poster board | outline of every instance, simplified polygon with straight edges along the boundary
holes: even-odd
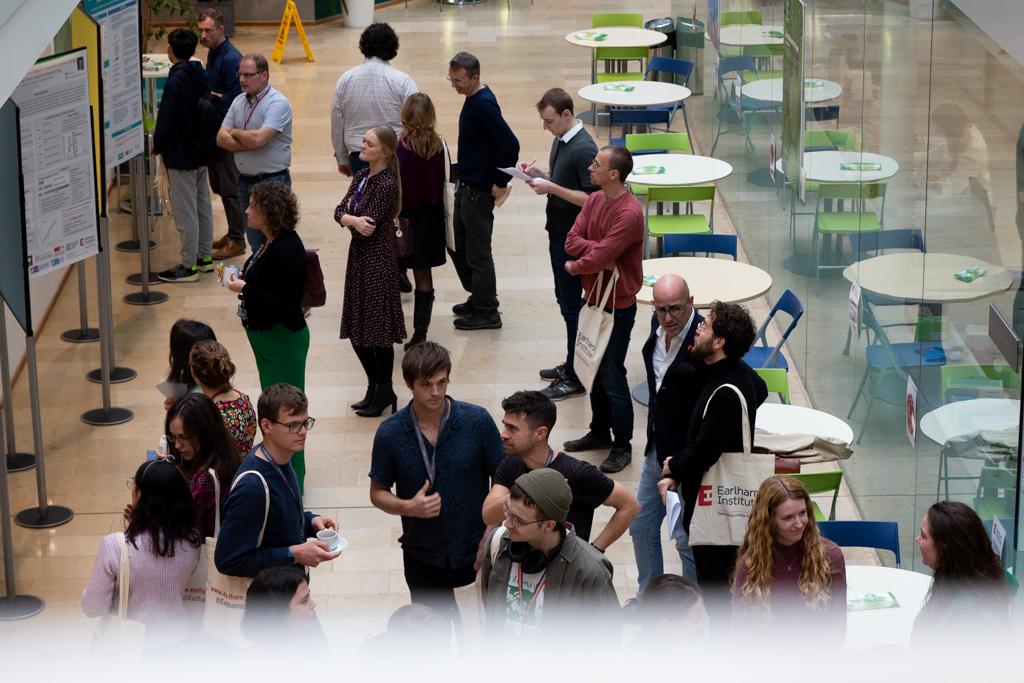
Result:
[[[138,0],[84,0],[81,7],[100,27],[100,50],[102,59],[103,101],[104,158],[107,171],[144,152],[144,139],[142,101],[142,83]],[[81,32],[88,29],[73,14],[72,19],[73,41],[78,41]]]
[[[93,113],[93,140],[103,140],[103,120],[104,104],[102,100],[102,80],[99,66],[102,62],[100,29],[98,24],[79,7],[75,7],[69,19],[70,34],[66,50],[84,48],[87,53],[87,57],[90,103]],[[95,146],[95,155],[97,202],[100,215],[106,215],[106,202],[104,156],[103,146]]]
[[[784,11],[784,54],[783,77],[782,130],[782,149],[783,169],[792,188],[799,193],[800,199],[804,202],[805,192],[803,158],[805,119],[804,65],[805,7],[805,0],[785,0]]]
[[[98,220],[93,130],[89,99],[87,50],[79,49],[39,60],[10,97],[18,105],[21,173],[24,190],[24,233],[27,254],[24,261],[30,280],[94,255],[98,252]]]
[[[29,292],[28,272],[26,266],[26,235],[22,227],[24,223],[24,193],[20,163],[20,139],[18,129],[18,108],[10,98],[0,108],[0,237],[4,245],[0,252],[0,293],[27,336],[33,333]],[[0,315],[6,314],[0,309]]]

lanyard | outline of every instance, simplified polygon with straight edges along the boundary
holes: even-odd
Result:
[[[554,452],[549,445],[548,449],[548,453],[545,460],[544,467],[549,467],[550,463],[554,460]]]
[[[525,618],[529,610],[535,609],[535,605],[546,584],[546,575],[547,569],[545,569],[541,577],[529,602],[525,601],[523,590],[523,574],[522,563],[517,563],[517,578],[518,596],[521,606],[521,615]]]
[[[447,396],[445,399],[445,408],[438,431],[437,441],[432,456],[428,457],[425,440],[419,427],[417,418],[414,410],[412,406],[409,407],[412,421],[422,459],[426,468],[431,490],[434,487],[436,475],[436,466],[437,444],[439,444],[440,438],[447,420],[450,414],[450,404]]]
[[[253,268],[259,259],[264,253],[271,240],[265,240],[259,249],[252,257],[242,272],[243,279],[247,274]]]
[[[354,198],[354,203],[352,207],[353,211],[358,211],[361,206],[367,181],[369,176],[367,175],[359,184],[356,190]]]
[[[273,459],[271,455],[262,441],[258,447],[264,457],[274,468],[284,483],[287,489],[295,501],[299,512],[300,522],[303,517],[301,498],[293,488],[288,480],[284,475],[281,469]]]
[[[247,126],[249,122],[261,101],[269,94],[270,90],[269,84],[265,89],[263,93],[257,98],[253,104],[243,124],[243,130],[247,130]]]

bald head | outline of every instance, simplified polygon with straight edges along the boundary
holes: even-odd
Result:
[[[656,282],[653,289],[654,298],[666,300],[688,300],[690,296],[688,285],[684,278],[674,274],[667,274],[660,277]]]
[[[683,330],[693,312],[692,299],[687,282],[680,276],[673,274],[661,276],[656,282],[653,289],[653,307],[659,323],[666,333],[666,343]]]

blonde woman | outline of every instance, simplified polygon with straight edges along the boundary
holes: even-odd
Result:
[[[833,543],[821,537],[813,515],[810,496],[802,483],[792,477],[771,477],[763,482],[757,492],[744,540],[740,548],[732,590],[734,623],[757,630],[786,621],[799,620],[802,626],[813,622],[816,628],[800,632],[825,639],[834,639],[841,643],[846,627],[846,592],[845,563],[841,550]]]
[[[378,126],[367,131],[363,138],[359,157],[370,166],[356,173],[345,196],[335,211],[335,220],[342,226],[348,228],[352,236],[347,261],[340,338],[350,340],[367,376],[368,384],[366,397],[353,405],[358,416],[377,417],[389,406],[395,411],[397,398],[392,383],[395,344],[404,340],[406,332],[399,291],[397,262],[389,236],[401,205],[401,187],[399,183],[399,166],[396,154],[397,136],[389,126]]]
[[[415,332],[405,346],[406,350],[426,340],[431,316],[434,296],[431,268],[442,266],[446,263],[445,242],[444,186],[446,157],[443,140],[436,131],[436,115],[434,106],[429,96],[423,93],[414,93],[406,99],[401,112],[403,131],[396,151],[401,171],[402,200],[401,217],[409,219],[413,236],[413,254],[400,260],[399,267],[413,269],[415,285],[413,323]]]

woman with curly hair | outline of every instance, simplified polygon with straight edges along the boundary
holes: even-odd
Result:
[[[355,173],[347,193],[335,210],[334,219],[351,233],[346,270],[340,338],[349,339],[366,374],[368,384],[365,398],[352,406],[360,416],[377,417],[389,406],[395,412],[397,398],[393,388],[394,345],[404,339],[406,332],[399,292],[397,262],[391,243],[390,231],[401,206],[402,189],[399,183],[399,164],[396,154],[397,136],[389,126],[378,126],[367,131],[363,136],[360,157],[369,164],[368,168]]]
[[[801,624],[815,623],[815,630],[805,632],[841,643],[845,634],[847,610],[845,564],[841,550],[834,543],[821,537],[813,515],[811,498],[803,484],[794,478],[773,476],[763,481],[756,495],[746,534],[740,547],[732,589],[734,622],[758,630],[787,621],[799,620]]]
[[[941,645],[975,627],[980,627],[983,632],[1001,633],[1008,622],[1010,595],[1002,564],[994,552],[982,521],[973,509],[960,502],[942,501],[932,505],[922,519],[920,532],[916,539],[922,555],[923,563],[933,571],[933,582],[924,605],[915,621],[912,643],[915,647],[923,645]]]
[[[413,253],[399,262],[399,267],[413,269],[415,284],[413,321],[414,333],[405,346],[406,350],[426,340],[432,312],[434,293],[431,268],[445,265],[445,217],[444,194],[446,152],[444,142],[436,130],[436,115],[434,106],[429,96],[423,93],[416,93],[407,97],[401,112],[403,130],[396,150],[401,171],[402,203],[401,217],[408,219],[413,236]]]
[[[300,218],[297,198],[287,185],[276,181],[262,181],[252,186],[249,206],[246,211],[249,227],[258,230],[266,238],[257,251],[247,260],[239,277],[230,277],[224,286],[239,296],[238,312],[254,354],[262,391],[277,383],[286,383],[304,390],[306,361],[310,342],[310,336],[302,308],[308,263],[305,248],[295,229]],[[301,491],[304,487],[304,452],[297,452],[291,460]]]
[[[195,344],[189,356],[191,372],[203,394],[210,398],[219,410],[228,431],[238,446],[239,452],[244,456],[252,449],[257,427],[257,416],[249,397],[232,386],[231,382],[236,370],[225,347],[218,342],[210,340]]]

